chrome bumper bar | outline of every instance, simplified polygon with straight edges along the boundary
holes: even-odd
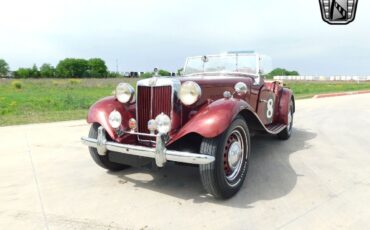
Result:
[[[96,148],[99,155],[105,155],[107,151],[111,151],[126,154],[145,157],[154,158],[158,167],[163,167],[167,161],[179,162],[193,164],[208,164],[213,162],[216,159],[212,156],[201,154],[186,152],[177,151],[171,150],[167,150],[164,145],[163,136],[159,135],[156,136],[156,147],[154,148],[147,147],[134,145],[122,144],[105,140],[106,136],[104,128],[99,126],[98,131],[98,135],[97,139],[93,138],[83,137],[81,139],[82,143],[90,147]]]

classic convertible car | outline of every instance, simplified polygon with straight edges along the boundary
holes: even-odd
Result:
[[[116,88],[115,95],[101,99],[90,108],[87,119],[91,127],[88,137],[82,137],[82,142],[87,145],[94,161],[100,166],[109,170],[121,170],[131,166],[141,166],[155,162],[157,167],[164,167],[167,162],[197,165],[199,168],[201,180],[206,190],[215,197],[225,199],[231,197],[239,191],[245,179],[250,162],[251,146],[250,134],[262,132],[275,135],[279,138],[285,140],[291,136],[295,106],[293,92],[276,81],[265,81],[264,74],[267,70],[264,64],[264,57],[254,52],[229,52],[224,54],[191,57],[187,58],[182,75],[178,77],[160,77],[156,75],[148,79],[139,80],[135,89],[127,83],[120,83]]]

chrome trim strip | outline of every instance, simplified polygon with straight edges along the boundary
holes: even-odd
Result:
[[[174,86],[176,80],[170,77],[151,77],[153,78],[149,78],[141,80],[137,82],[137,86],[158,87],[163,86]]]
[[[135,132],[127,131],[123,131],[124,134],[137,135],[144,136],[155,137],[158,135],[147,133],[143,133]]]

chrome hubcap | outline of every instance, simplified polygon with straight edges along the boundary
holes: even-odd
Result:
[[[238,164],[241,159],[242,153],[241,147],[239,142],[234,142],[230,147],[228,154],[228,162],[231,169],[235,169],[236,168]]]

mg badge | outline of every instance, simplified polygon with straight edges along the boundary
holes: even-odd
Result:
[[[321,9],[322,17],[324,21],[330,24],[337,25],[343,25],[348,24],[354,21],[356,15],[356,11],[358,3],[358,0],[319,0]]]
[[[156,86],[157,80],[158,80],[157,77],[151,77],[153,78],[149,79],[149,86],[153,87]]]

